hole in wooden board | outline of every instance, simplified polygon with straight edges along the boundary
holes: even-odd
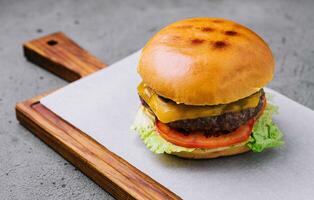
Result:
[[[50,40],[46,43],[50,46],[54,46],[58,44],[58,42],[57,41],[52,39],[53,40]]]

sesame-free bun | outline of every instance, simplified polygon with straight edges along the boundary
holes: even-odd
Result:
[[[195,159],[207,159],[220,157],[227,156],[235,155],[240,154],[245,152],[250,151],[250,150],[244,142],[243,144],[235,147],[233,147],[226,149],[214,151],[210,150],[207,151],[203,149],[195,149],[194,151],[190,152],[173,152],[172,154],[182,158]]]
[[[173,100],[178,103],[183,103],[189,105],[212,105],[229,103],[246,97],[256,92],[265,85],[272,79],[274,71],[274,59],[268,45],[255,33],[249,29],[232,21],[218,18],[192,18],[176,22],[164,28],[151,38],[142,51],[138,67],[138,71],[144,82],[153,89],[160,95]]]

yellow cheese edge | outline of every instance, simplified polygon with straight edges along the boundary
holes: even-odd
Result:
[[[155,92],[144,83],[143,82],[138,85],[138,93],[149,106],[159,120],[164,123],[168,123],[174,121],[186,119],[193,119],[201,117],[217,116],[227,112],[236,112],[240,111],[244,109],[256,107],[258,105],[261,94],[260,91],[248,97],[244,98],[232,103],[226,104],[215,105],[207,106],[197,106],[181,104],[178,104],[172,101],[167,102],[156,94]]]

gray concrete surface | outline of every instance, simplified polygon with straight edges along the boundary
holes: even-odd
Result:
[[[73,0],[66,1],[54,0],[34,0],[30,1],[16,0],[0,0],[0,199],[112,199],[109,195],[74,167],[17,123],[15,118],[14,107],[16,103],[47,91],[64,86],[67,83],[55,76],[29,63],[24,59],[21,46],[23,42],[56,31],[63,31],[93,54],[109,64],[122,58],[143,46],[149,37],[164,25],[179,19],[195,16],[215,16],[233,19],[248,26],[261,35],[270,45],[276,57],[277,65],[275,79],[269,86],[314,110],[314,1],[261,1],[257,0],[237,1],[181,1],[177,0],[153,1],[136,0],[132,1],[95,1]]]

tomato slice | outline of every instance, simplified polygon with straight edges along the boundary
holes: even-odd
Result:
[[[246,141],[249,137],[251,133],[255,120],[255,118],[251,118],[246,124],[244,124],[234,131],[230,133],[221,135],[217,137],[213,136],[209,137],[206,137],[203,132],[194,132],[188,135],[172,129],[165,124],[157,120],[156,125],[159,135],[168,141],[176,145],[189,148],[214,148],[225,147]]]

